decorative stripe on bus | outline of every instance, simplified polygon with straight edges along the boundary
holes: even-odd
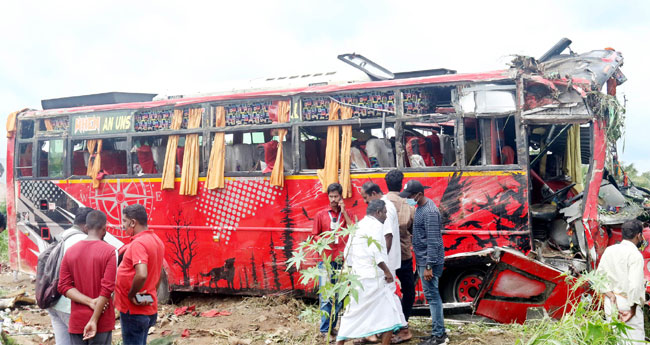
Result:
[[[471,177],[480,176],[500,176],[521,175],[525,175],[526,171],[466,171],[461,173],[462,175]],[[403,175],[408,178],[420,178],[443,177],[448,177],[457,172],[407,172]],[[142,181],[149,182],[161,182],[162,178],[126,178],[122,179],[105,179],[101,182],[112,183],[116,183],[118,180],[122,182],[138,182]],[[368,173],[366,174],[351,174],[351,178],[359,179],[372,178],[382,178],[386,173]],[[292,175],[288,176],[285,176],[285,180],[303,180],[318,179],[317,175]],[[56,180],[55,182],[59,184],[68,184],[91,183],[92,179]],[[226,177],[225,180],[234,181],[240,178],[246,178],[244,177]],[[262,177],[266,180],[271,178],[268,176],[250,176],[253,177]],[[199,177],[199,182],[205,182],[206,177]],[[175,182],[180,182],[181,178],[175,178]]]

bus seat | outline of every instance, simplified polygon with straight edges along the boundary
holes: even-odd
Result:
[[[303,153],[300,157],[300,167],[303,169],[308,169],[307,155],[305,149],[306,146],[305,141],[300,141],[300,152]]]
[[[392,147],[390,143],[387,139],[383,139],[371,138],[366,143],[366,152],[370,161],[371,167],[394,167],[395,165],[394,157]]]
[[[138,161],[142,169],[142,172],[146,174],[156,174],[157,171],[152,151],[151,146],[147,145],[143,145],[139,147],[136,150]]]
[[[258,145],[258,147],[262,149],[262,154],[260,158],[266,164],[262,172],[264,173],[268,173],[272,171],[274,166],[277,155],[278,142],[274,140]]]
[[[427,142],[425,138],[419,137],[411,137],[407,138],[406,151],[410,162],[412,161],[411,156],[415,155],[419,155],[422,160],[425,166],[432,166],[433,162],[430,154],[427,148]],[[411,165],[412,167],[416,166]]]
[[[425,167],[426,165],[424,160],[421,155],[413,154],[408,157],[409,159],[410,167]]]
[[[85,150],[81,150],[79,151],[75,151],[73,152],[72,163],[72,174],[75,175],[79,176],[83,176],[87,174],[87,167],[84,155],[86,151]]]
[[[501,163],[504,164],[514,164],[515,158],[515,152],[513,148],[509,146],[504,146],[501,151]]]
[[[454,137],[449,135],[443,134],[439,134],[441,150],[443,157],[443,166],[452,166],[456,161],[456,149],[452,139]]]
[[[180,174],[182,173],[183,162],[184,154],[184,147],[177,147],[176,152],[176,157],[177,173]]]
[[[28,150],[20,155],[19,160],[19,165],[22,167],[26,167],[24,168],[20,168],[20,176],[25,177],[31,177],[32,175],[32,161],[31,150]]]
[[[369,168],[365,154],[358,148],[356,147],[351,147],[351,169],[365,169]]]
[[[322,168],[323,164],[320,158],[320,147],[321,145],[320,140],[315,140],[312,139],[304,141],[304,149],[305,155],[304,155],[306,162],[306,169],[317,169]]]
[[[283,144],[283,161],[284,169],[285,171],[289,171],[293,170],[293,147],[290,141],[284,141]]]
[[[100,153],[101,161],[101,170],[104,170],[107,174],[111,175],[122,174],[126,174],[127,172],[126,151],[122,150],[112,150],[110,151],[103,151]]]
[[[439,135],[435,132],[431,135],[430,135],[425,138],[430,142],[428,142],[432,159],[433,165],[438,166],[443,166],[444,164],[443,159],[443,155],[441,149],[441,144]]]
[[[255,166],[258,161],[258,156],[256,148],[253,144],[235,144],[231,145],[226,145],[225,160],[225,171],[229,172],[244,171],[251,171]]]
[[[154,159],[155,164],[157,172],[162,172],[166,154],[166,144],[164,144],[160,146],[155,145],[151,147],[152,154]]]

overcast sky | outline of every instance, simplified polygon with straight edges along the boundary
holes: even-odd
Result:
[[[240,1],[189,1],[3,1],[0,7],[0,122],[4,125],[8,113],[25,107],[40,109],[40,99],[114,91],[174,94],[217,91],[230,81],[303,73],[347,69],[346,65],[336,59],[337,54],[353,51],[362,54],[395,72],[443,67],[465,72],[477,72],[504,68],[512,53],[538,57],[564,36],[573,40],[572,49],[578,53],[612,46],[625,56],[624,72],[629,80],[619,90],[619,96],[627,99],[627,131],[623,160],[636,165],[641,170],[650,170],[650,146],[648,140],[650,118],[646,82],[650,82],[649,49],[650,27],[650,1],[576,1],[536,2],[514,1],[322,1]],[[4,133],[0,139],[0,159],[4,162],[6,142]]]

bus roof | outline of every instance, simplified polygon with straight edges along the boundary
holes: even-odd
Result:
[[[271,90],[199,97],[157,100],[158,101],[110,104],[30,111],[22,113],[22,115],[52,115],[99,111],[135,109],[143,109],[170,106],[186,106],[199,103],[234,100],[250,99],[264,97],[286,97],[302,93],[307,94],[329,93],[371,89],[417,86],[431,84],[450,84],[468,82],[494,82],[514,79],[513,70],[498,70],[489,72],[479,73],[453,74],[425,77],[365,82],[342,85],[325,85],[309,86],[290,89]]]

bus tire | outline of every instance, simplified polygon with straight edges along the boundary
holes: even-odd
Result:
[[[441,293],[443,302],[450,303],[455,303],[472,302],[477,295],[481,287],[485,277],[485,270],[481,267],[470,267],[463,269],[458,269],[451,272],[447,275],[442,283]]]
[[[167,275],[164,269],[161,271],[160,283],[157,290],[157,295],[158,303],[161,304],[169,304],[171,300],[171,293],[169,289],[169,285]]]

